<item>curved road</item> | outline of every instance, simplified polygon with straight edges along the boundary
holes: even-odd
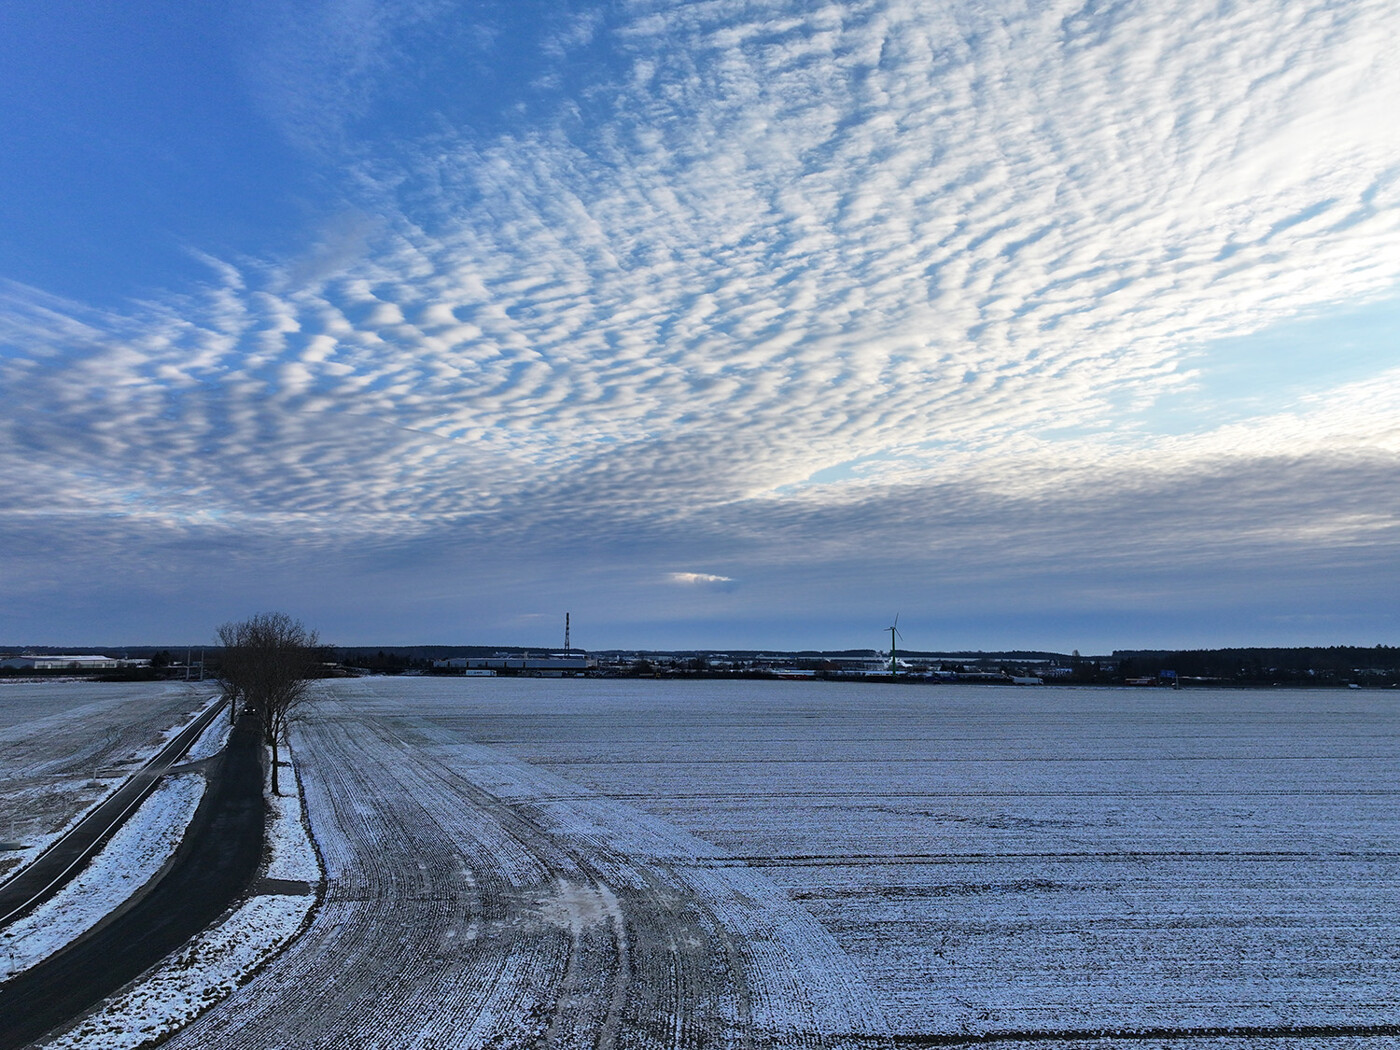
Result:
[[[111,836],[154,790],[160,780],[185,754],[220,713],[224,705],[221,701],[212,704],[111,795],[85,815],[78,823],[31,862],[0,885],[0,929],[13,922],[49,898],[87,864]]]
[[[55,1027],[69,1021],[140,974],[217,919],[249,885],[261,861],[265,817],[261,734],[257,725],[245,717],[235,729],[226,748],[208,767],[209,786],[165,875],[150,892],[124,906],[87,935],[47,959],[0,985],[0,1050],[17,1050]]]

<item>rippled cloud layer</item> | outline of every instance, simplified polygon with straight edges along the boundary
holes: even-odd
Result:
[[[97,606],[133,592],[212,609],[222,597],[305,609],[347,640],[460,640],[571,606],[599,624],[599,644],[878,644],[878,622],[897,604],[940,645],[961,616],[988,645],[1070,644],[1059,618],[1101,642],[1211,644],[1224,608],[1242,641],[1315,631],[1318,641],[1381,641],[1347,632],[1391,630],[1400,473],[1400,358],[1344,342],[1308,354],[1303,385],[1264,386],[1243,418],[1212,378],[1217,343],[1394,301],[1400,276],[1400,71],[1388,54],[1400,17],[1389,3],[1274,3],[1235,9],[1189,0],[1153,5],[661,2],[558,6],[325,5],[293,26],[253,6],[241,60],[248,94],[330,188],[294,254],[214,255],[196,243],[181,287],[103,309],[12,281],[0,289],[0,560],[21,601],[43,610],[78,589]],[[180,614],[148,613],[150,629],[179,630]]]

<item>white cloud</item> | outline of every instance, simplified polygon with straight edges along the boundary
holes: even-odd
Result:
[[[1392,293],[1400,278],[1400,130],[1387,116],[1400,85],[1389,51],[1400,16],[1390,3],[1279,3],[1225,11],[1199,0],[1101,10],[1072,3],[933,6],[900,0],[819,7],[774,1],[755,5],[620,6],[610,18],[564,19],[541,30],[540,84],[521,94],[517,121],[468,120],[446,108],[434,133],[369,138],[365,125],[415,34],[462,18],[422,4],[397,21],[382,4],[328,5],[304,28],[271,25],[266,88],[287,129],[342,151],[349,204],[297,260],[214,260],[207,284],[112,316],[11,286],[2,303],[0,469],[7,480],[40,472],[50,483],[0,512],[0,528],[41,520],[90,539],[102,515],[179,535],[258,535],[325,549],[491,535],[502,547],[615,546],[617,534],[674,544],[699,522],[717,558],[726,546],[814,560],[862,548],[858,519],[911,494],[974,490],[995,511],[999,492],[1042,493],[1075,482],[1111,488],[1134,476],[1174,480],[1291,452],[1318,457],[1397,453],[1393,375],[1338,388],[1320,373],[1313,402],[1167,439],[1135,425],[1143,408],[1189,387],[1187,351],[1318,308]],[[444,47],[489,63],[508,30],[484,21],[470,40],[444,32]],[[753,543],[751,523],[802,543]],[[936,512],[912,536],[953,528]]]
[[[706,573],[686,572],[671,572],[668,577],[671,582],[688,586],[718,586],[731,585],[736,582],[730,577]]]

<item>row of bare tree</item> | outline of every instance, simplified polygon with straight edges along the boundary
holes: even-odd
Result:
[[[266,743],[272,749],[271,787],[274,794],[280,794],[278,774],[280,744],[286,741],[291,715],[306,698],[311,680],[319,675],[322,654],[318,635],[299,621],[283,613],[260,613],[242,621],[226,623],[218,628],[218,639],[223,648],[220,679],[232,720],[241,711],[249,711],[260,719]]]

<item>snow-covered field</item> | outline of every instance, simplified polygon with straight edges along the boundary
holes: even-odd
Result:
[[[716,850],[669,824],[425,720],[436,703],[405,709],[401,682],[327,682],[327,697],[294,734],[311,822],[327,868],[326,895],[304,934],[245,985],[173,1038],[169,1048],[266,1046],[459,1047],[547,1045],[600,1047],[743,1046],[762,1038],[776,1044],[858,1046],[878,1041],[883,1023],[860,976],[828,933],[768,880],[744,868],[709,862]]]
[[[727,862],[760,871],[822,923],[864,975],[896,1032],[1363,1024],[1400,1021],[1400,834],[1400,786],[1395,781],[1400,698],[1386,693],[1096,690],[793,684],[607,685],[571,698],[506,681],[478,685],[479,700],[429,715],[512,755],[655,814],[722,850]]]
[[[106,683],[71,681],[0,681],[0,878],[38,854],[50,841],[143,764],[218,691],[206,683]]]
[[[1400,858],[1395,777],[1400,698],[1373,692],[1184,692],[789,683],[543,681],[411,678],[329,682],[293,737],[309,815],[328,875],[324,903],[280,956],[263,961],[295,932],[314,900],[295,888],[318,878],[295,798],[281,802],[265,881],[246,907],[56,1045],[130,1047],[213,1005],[166,1044],[177,1050],[263,1046],[486,1047],[908,1046],[955,1033],[1394,1025],[1400,1018]],[[1318,1039],[1210,1038],[1223,1050],[1304,1050]],[[1195,1048],[1196,1039],[1114,1040],[1081,1045]],[[1343,1038],[1325,1045],[1372,1049],[1386,1040]]]
[[[324,684],[328,697],[295,732],[309,815],[329,872],[325,903],[290,949],[170,1042],[170,1047],[317,1046],[617,1046],[868,1045],[962,1032],[1394,1024],[1400,1016],[1396,753],[1400,698],[1365,692],[1182,692],[764,683],[375,679]],[[1290,1050],[1316,1044],[1307,1038],[1268,1042]]]

